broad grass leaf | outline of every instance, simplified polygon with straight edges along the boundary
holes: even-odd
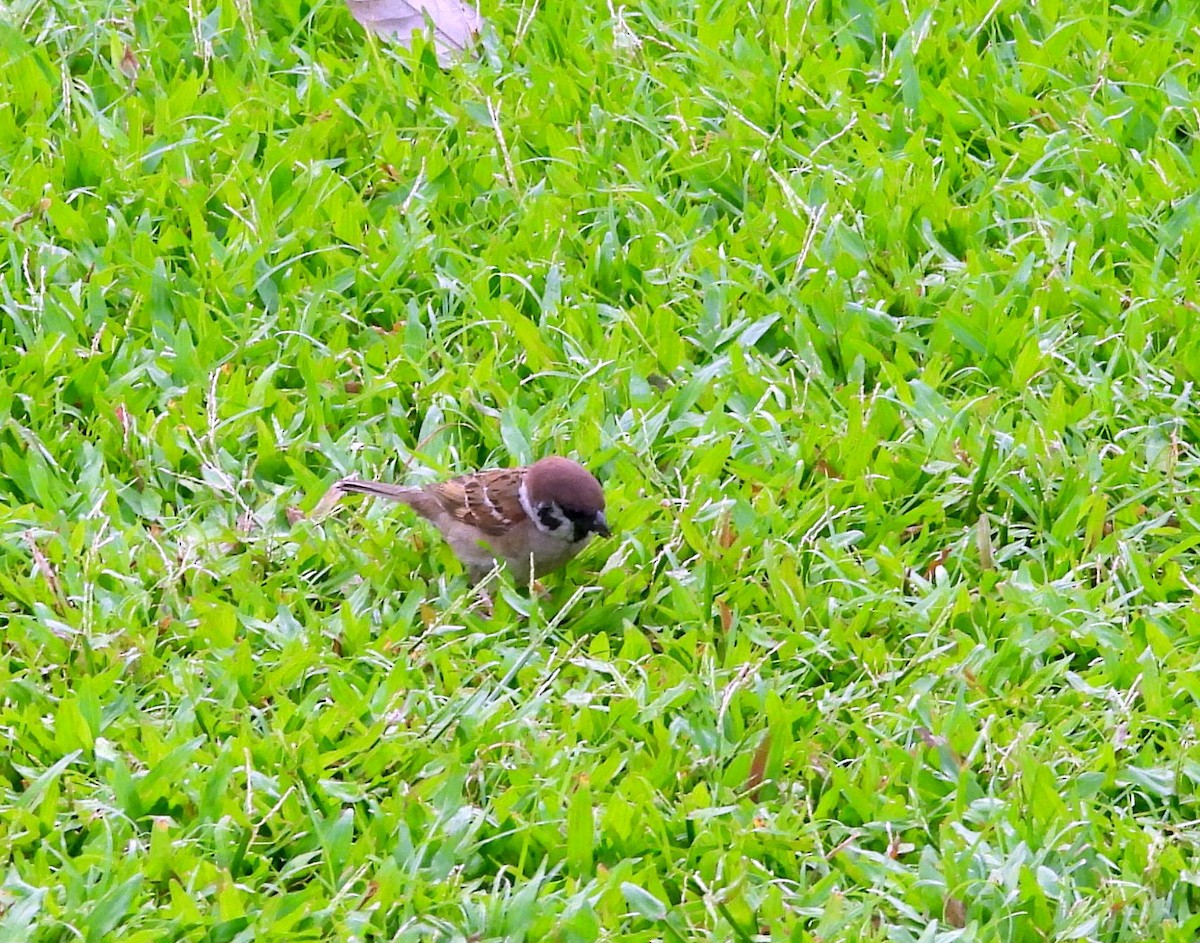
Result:
[[[60,777],[64,770],[79,758],[82,751],[76,750],[64,756],[35,778],[24,791],[17,802],[18,807],[31,809],[38,804],[48,788]]]
[[[144,879],[142,874],[136,873],[121,884],[112,889],[100,899],[84,923],[84,939],[90,943],[101,940],[112,931],[128,916],[135,896],[140,889]]]
[[[567,815],[567,854],[568,864],[576,874],[582,877],[590,876],[593,865],[593,849],[595,841],[592,797],[591,788],[582,784],[571,797]]]
[[[644,918],[655,921],[661,921],[667,917],[667,908],[656,896],[638,885],[631,882],[622,882],[621,891],[627,903],[634,911]]]
[[[42,902],[50,890],[46,888],[22,888],[22,895],[8,905],[3,919],[0,923],[0,943],[22,943],[33,938],[33,930],[37,919],[42,910]]]

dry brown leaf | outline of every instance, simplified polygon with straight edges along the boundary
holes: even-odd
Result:
[[[751,800],[757,802],[759,797],[760,788],[764,780],[766,767],[771,744],[771,738],[768,732],[754,754],[747,779],[747,785]]]
[[[835,857],[842,851],[855,843],[861,833],[854,831],[834,848],[825,853],[825,860],[831,860]]]
[[[925,577],[928,579],[933,579],[938,568],[944,566],[950,556],[951,548],[947,547],[937,554],[927,566],[925,570]]]
[[[966,926],[967,918],[965,903],[960,899],[952,896],[946,898],[944,905],[944,911],[943,916],[946,923],[953,928],[962,928]]]
[[[738,535],[731,522],[730,516],[727,513],[722,519],[722,524],[719,537],[719,542],[721,547],[727,549],[736,543]]]
[[[61,600],[61,590],[57,575],[52,564],[37,544],[35,535],[32,530],[26,530],[23,536],[31,551],[36,569],[46,582],[53,594]]]
[[[37,205],[36,209],[21,214],[12,220],[12,225],[13,229],[18,228],[25,223],[46,212],[52,204],[50,198],[42,198]]]
[[[432,26],[432,37],[440,65],[449,65],[455,57],[473,43],[483,26],[483,20],[477,8],[461,0],[346,0],[351,14],[365,28],[385,38],[393,39],[406,47],[411,45],[413,32],[425,32]]]
[[[827,478],[840,480],[842,476],[834,466],[822,457],[818,457],[813,464],[814,470],[818,473]]]
[[[137,57],[132,47],[125,45],[120,63],[120,68],[123,74],[132,82],[137,79],[140,69],[140,65]]]
[[[733,614],[731,608],[723,599],[718,599],[717,604],[722,629],[726,634],[730,631],[733,620]]]
[[[986,571],[995,570],[994,555],[990,532],[990,521],[985,511],[980,516],[977,522],[977,545],[979,553],[981,569]]]

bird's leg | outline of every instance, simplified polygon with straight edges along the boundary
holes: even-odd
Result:
[[[483,619],[491,619],[494,613],[494,606],[490,593],[485,589],[481,587],[474,590],[476,599],[471,608],[477,612]]]
[[[483,618],[488,619],[492,617],[494,609],[492,598],[486,586],[486,579],[496,568],[472,564],[468,568],[468,578],[476,598],[475,602],[472,606]]]

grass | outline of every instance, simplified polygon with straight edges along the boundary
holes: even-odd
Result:
[[[1182,2],[951,0],[488,5],[481,57],[442,71],[429,47],[405,53],[370,43],[335,0],[186,4],[17,0],[0,7],[0,837],[0,942],[321,940],[1194,941],[1200,934],[1198,451],[1200,216],[1200,17]],[[399,508],[358,503],[319,525],[296,517],[347,472],[415,481],[556,452],[582,457],[605,482],[616,536],[593,546],[540,598],[502,582],[491,622],[470,613],[463,570],[428,529]]]

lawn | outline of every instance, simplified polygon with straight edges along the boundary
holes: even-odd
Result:
[[[0,15],[0,943],[320,941],[1082,941],[1193,943],[1200,937],[1200,507],[1200,329],[1200,11],[1171,0],[822,0],[485,3],[478,53],[443,69],[429,44],[406,51],[368,39],[340,0],[8,1]],[[307,517],[329,484],[347,473],[413,483],[557,453],[579,458],[604,481],[613,529],[534,595],[500,577],[493,619],[474,611],[464,570],[432,529],[403,507],[355,499],[321,522]]]

